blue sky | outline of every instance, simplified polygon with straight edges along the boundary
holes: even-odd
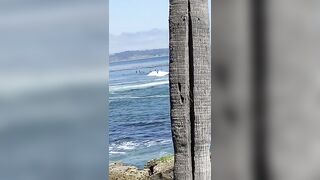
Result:
[[[151,29],[159,29],[164,30],[168,29],[169,2],[169,0],[110,0],[109,3],[110,22],[109,23],[110,33],[115,35],[120,34],[124,32],[134,32],[147,31]],[[211,7],[211,1],[209,0],[209,7]]]
[[[164,30],[168,29],[168,22],[169,0],[110,0],[109,8],[110,18],[109,23],[110,33],[115,35],[120,34],[124,32],[131,33],[151,30],[152,29],[160,29]]]
[[[114,53],[129,50],[138,50],[160,48],[168,48],[168,32],[169,0],[109,0],[109,32],[110,30],[109,49],[111,54]],[[208,5],[211,6],[211,3]]]

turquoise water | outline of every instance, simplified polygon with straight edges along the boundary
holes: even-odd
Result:
[[[173,153],[173,149],[171,135],[169,109],[169,90],[168,75],[157,77],[147,75],[152,71],[159,71],[168,72],[168,57],[150,58],[149,59],[111,63],[110,66],[109,104],[109,154],[110,162],[119,161],[136,166],[141,167],[150,159]]]

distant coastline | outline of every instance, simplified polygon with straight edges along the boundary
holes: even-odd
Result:
[[[111,54],[109,57],[110,63],[126,61],[140,60],[149,58],[168,57],[169,55],[169,50],[168,48],[164,48],[162,49],[158,49],[142,50],[130,51],[126,51],[118,53]]]

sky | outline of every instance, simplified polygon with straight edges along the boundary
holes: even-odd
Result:
[[[161,48],[168,48],[168,28],[169,4],[169,0],[109,0],[109,49],[111,54],[123,51],[130,50],[139,50]],[[211,4],[209,0],[209,7],[211,7]]]
[[[168,17],[169,9],[168,0],[109,0],[109,7],[110,18],[109,23],[110,33],[116,35],[126,32],[127,33],[132,33],[144,31],[148,31],[152,29],[156,29],[167,30],[168,28]]]

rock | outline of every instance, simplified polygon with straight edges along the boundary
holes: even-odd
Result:
[[[173,173],[174,159],[172,155],[168,155],[159,159],[152,160],[147,163],[145,167],[145,169],[148,169],[151,180],[169,180],[173,179]]]
[[[137,167],[125,165],[121,163],[114,163],[109,165],[109,179],[112,180],[150,180],[148,170],[139,170]]]
[[[155,159],[148,162],[145,166],[143,170],[139,170],[139,169],[133,166],[129,166],[122,163],[113,163],[109,165],[109,179],[112,180],[172,180],[173,178],[173,172],[174,160],[172,155],[168,155],[170,156],[166,156],[159,159]]]

